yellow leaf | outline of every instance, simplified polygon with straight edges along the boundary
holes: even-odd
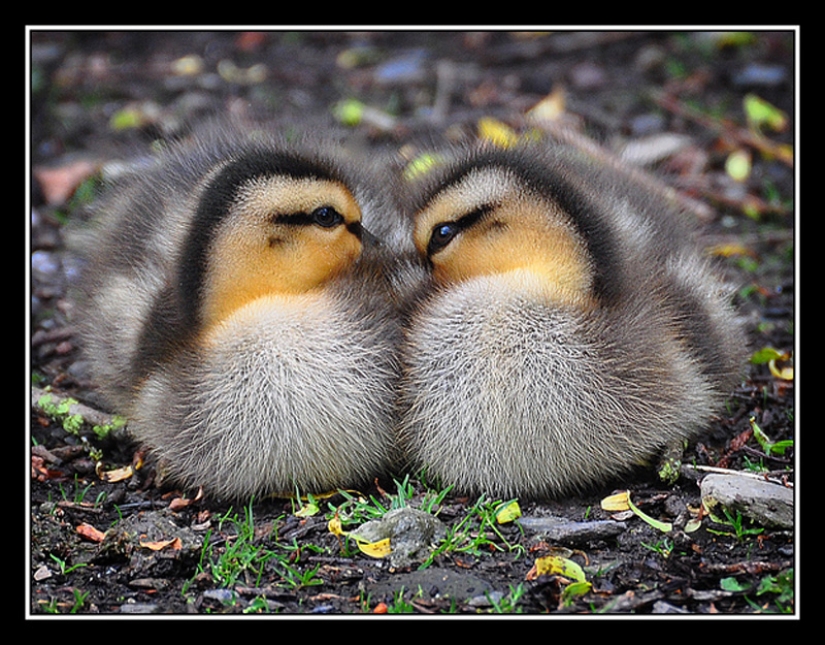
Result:
[[[668,532],[673,529],[671,523],[662,522],[654,519],[644,513],[634,505],[630,499],[629,491],[623,491],[610,496],[601,500],[601,506],[605,511],[617,512],[629,510],[646,522],[652,526],[664,532]]]
[[[553,91],[542,99],[527,112],[528,117],[542,121],[555,121],[564,114],[566,105],[566,93],[563,86],[558,85]]]
[[[359,549],[368,556],[376,558],[383,558],[389,556],[391,552],[390,538],[385,538],[373,543],[367,542],[356,538],[356,543]]]
[[[496,519],[499,524],[508,523],[513,521],[522,515],[520,507],[516,499],[503,504],[496,510]]]
[[[173,61],[171,66],[173,74],[180,76],[195,76],[201,74],[204,68],[204,64],[203,59],[196,55],[187,55]]]
[[[727,158],[725,164],[725,169],[727,173],[734,181],[743,182],[747,180],[750,175],[752,163],[750,152],[743,149],[739,149],[733,151]]]
[[[478,122],[479,137],[483,140],[488,141],[497,147],[504,148],[512,147],[518,143],[518,135],[510,126],[492,117],[483,117]]]
[[[559,575],[577,582],[586,582],[585,575],[581,567],[574,561],[558,556],[551,555],[539,558],[535,561],[535,571],[537,576],[542,575]]]
[[[789,381],[794,379],[794,369],[792,366],[778,367],[775,359],[769,361],[769,368],[772,374],[777,378],[784,380],[789,380]]]
[[[748,94],[742,99],[747,120],[753,127],[758,128],[766,126],[772,130],[778,132],[784,131],[788,126],[789,121],[786,113],[755,94]]]
[[[410,161],[405,168],[403,174],[405,180],[412,181],[421,177],[429,173],[431,169],[444,161],[444,157],[437,154],[426,153],[422,153]]]
[[[756,257],[757,255],[753,250],[742,244],[734,243],[724,243],[708,247],[707,252],[711,255],[722,257],[732,257],[741,256]]]
[[[365,105],[356,99],[349,99],[341,101],[334,106],[333,113],[339,122],[348,126],[356,126],[361,122],[365,109]]]
[[[337,513],[336,513],[333,518],[329,521],[328,525],[328,529],[333,535],[340,536],[348,534],[343,531],[342,524],[339,517]]]
[[[316,515],[320,510],[317,504],[313,503],[307,503],[293,514],[297,517],[308,517]]]
[[[622,491],[620,492],[609,496],[601,500],[601,507],[603,510],[613,512],[630,510],[628,492],[626,491]]]

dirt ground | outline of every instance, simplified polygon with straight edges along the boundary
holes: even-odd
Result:
[[[67,288],[78,267],[65,247],[65,230],[94,195],[88,190],[102,164],[149,152],[155,141],[179,136],[208,115],[227,112],[267,117],[285,127],[310,120],[384,154],[426,150],[427,138],[468,139],[478,135],[480,119],[493,118],[520,134],[529,130],[528,111],[548,96],[563,101],[564,117],[582,136],[612,154],[634,148],[657,158],[644,168],[695,202],[709,248],[721,254],[739,288],[736,302],[747,321],[753,351],[770,346],[782,354],[794,351],[794,166],[784,147],[794,144],[796,34],[792,32],[718,33],[627,32],[487,33],[441,32],[43,32],[31,32],[31,290],[29,375],[33,386],[71,397],[99,411],[91,384],[84,379]],[[75,614],[151,615],[332,614],[402,613],[424,615],[564,614],[659,615],[755,614],[799,616],[794,581],[798,528],[754,523],[745,515],[704,517],[698,531],[687,530],[701,506],[699,483],[707,467],[754,473],[794,486],[795,450],[767,454],[752,432],[751,418],[773,442],[796,440],[795,383],[777,370],[788,362],[755,364],[706,433],[686,447],[681,477],[665,485],[649,470],[578,497],[545,502],[520,500],[522,519],[502,524],[487,521],[494,502],[448,495],[442,499],[414,475],[405,481],[378,481],[354,499],[341,494],[318,501],[318,513],[303,515],[307,505],[289,500],[263,500],[236,509],[160,488],[149,466],[120,481],[103,481],[96,471],[128,467],[135,458],[135,448],[119,430],[100,440],[87,422],[74,429],[59,412],[33,404],[28,432],[32,463],[26,531],[28,614],[33,617]],[[357,507],[362,514],[401,505],[429,508],[459,540],[426,563],[397,566],[359,551],[349,539],[330,532],[329,521]],[[601,499],[620,489],[629,490],[637,507],[648,516],[674,524],[665,534],[639,517],[602,510]],[[534,571],[537,559],[558,554],[582,566],[589,588],[572,594],[570,573]],[[785,123],[750,124],[743,107],[748,96],[757,96],[784,113]],[[349,99],[370,107],[358,123],[343,123],[336,108]],[[581,531],[557,538],[541,521],[553,517],[580,524]],[[725,163],[743,151],[752,163],[746,178],[734,181]]]

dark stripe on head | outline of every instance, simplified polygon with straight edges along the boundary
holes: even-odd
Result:
[[[284,152],[280,153],[254,150],[232,161],[219,171],[204,190],[183,247],[178,280],[179,299],[183,323],[193,331],[199,327],[203,286],[207,265],[208,253],[216,231],[228,213],[233,202],[237,199],[239,190],[246,183],[255,179],[277,176],[346,182],[331,166],[320,161],[310,160],[296,154]]]
[[[594,290],[596,297],[606,303],[613,302],[620,292],[622,273],[621,251],[617,246],[610,222],[598,205],[591,200],[582,188],[588,178],[581,176],[570,179],[561,164],[557,165],[545,160],[516,152],[492,151],[476,155],[467,163],[459,163],[427,191],[419,202],[417,211],[424,209],[437,197],[445,185],[455,185],[473,171],[496,167],[511,172],[537,193],[550,198],[566,213],[586,244],[589,254],[594,260]]]

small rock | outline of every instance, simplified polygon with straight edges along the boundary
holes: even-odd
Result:
[[[732,75],[733,85],[740,86],[772,87],[780,85],[788,80],[788,73],[786,68],[781,65],[773,65],[757,63],[751,63],[739,71]]]
[[[491,606],[495,603],[500,603],[504,596],[503,592],[494,590],[482,595],[475,596],[467,600],[467,605],[471,607],[487,607]]]
[[[651,614],[686,614],[691,613],[680,607],[678,607],[664,601],[659,600],[659,601],[654,602]]]
[[[379,520],[367,522],[353,532],[359,538],[372,543],[388,538],[390,539],[391,552],[389,559],[391,566],[395,568],[403,567],[426,559],[431,545],[446,536],[446,528],[442,522],[435,517],[423,511],[409,507],[391,510]]]
[[[634,139],[626,143],[620,153],[622,160],[637,166],[648,166],[659,162],[685,149],[691,145],[691,140],[688,136],[670,133],[657,133],[651,135]],[[681,448],[677,452],[681,457]]]
[[[125,614],[151,614],[160,612],[159,606],[155,604],[143,603],[126,603],[120,606],[120,613]]]
[[[577,89],[582,90],[590,90],[597,89],[603,86],[607,79],[605,71],[603,67],[592,62],[586,61],[575,65],[570,69],[569,77],[571,85]]]
[[[222,603],[227,603],[237,601],[237,595],[234,590],[228,589],[212,589],[204,591],[203,596],[206,599],[215,600]]]
[[[706,507],[711,508],[717,504],[739,511],[761,525],[778,526],[784,528],[792,528],[794,524],[793,490],[780,485],[741,476],[718,474],[710,474],[703,479],[701,485],[701,495]]]
[[[60,263],[58,259],[54,254],[47,251],[36,251],[31,254],[31,264],[32,272],[40,279],[46,281],[52,279],[58,275],[60,270]]]
[[[141,589],[149,589],[162,590],[168,588],[170,584],[169,579],[157,578],[140,578],[132,580],[128,583],[130,587]]]
[[[426,72],[424,64],[428,56],[426,50],[418,49],[387,61],[378,66],[375,71],[375,80],[381,84],[389,84],[419,82],[424,79]]]
[[[518,520],[525,529],[538,533],[544,538],[560,543],[572,546],[607,540],[623,532],[625,528],[622,523],[611,520],[605,520],[581,522],[573,522],[559,517],[523,517]]]

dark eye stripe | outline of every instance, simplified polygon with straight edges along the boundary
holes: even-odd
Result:
[[[344,219],[342,215],[332,207],[328,206],[324,206],[316,209],[310,213],[303,212],[291,213],[277,213],[271,216],[269,220],[274,223],[290,225],[318,225],[328,229],[344,223]]]
[[[498,206],[495,204],[486,204],[452,222],[444,222],[437,224],[433,227],[428,245],[427,252],[428,256],[431,256],[444,248],[462,231],[474,225],[486,215]]]

